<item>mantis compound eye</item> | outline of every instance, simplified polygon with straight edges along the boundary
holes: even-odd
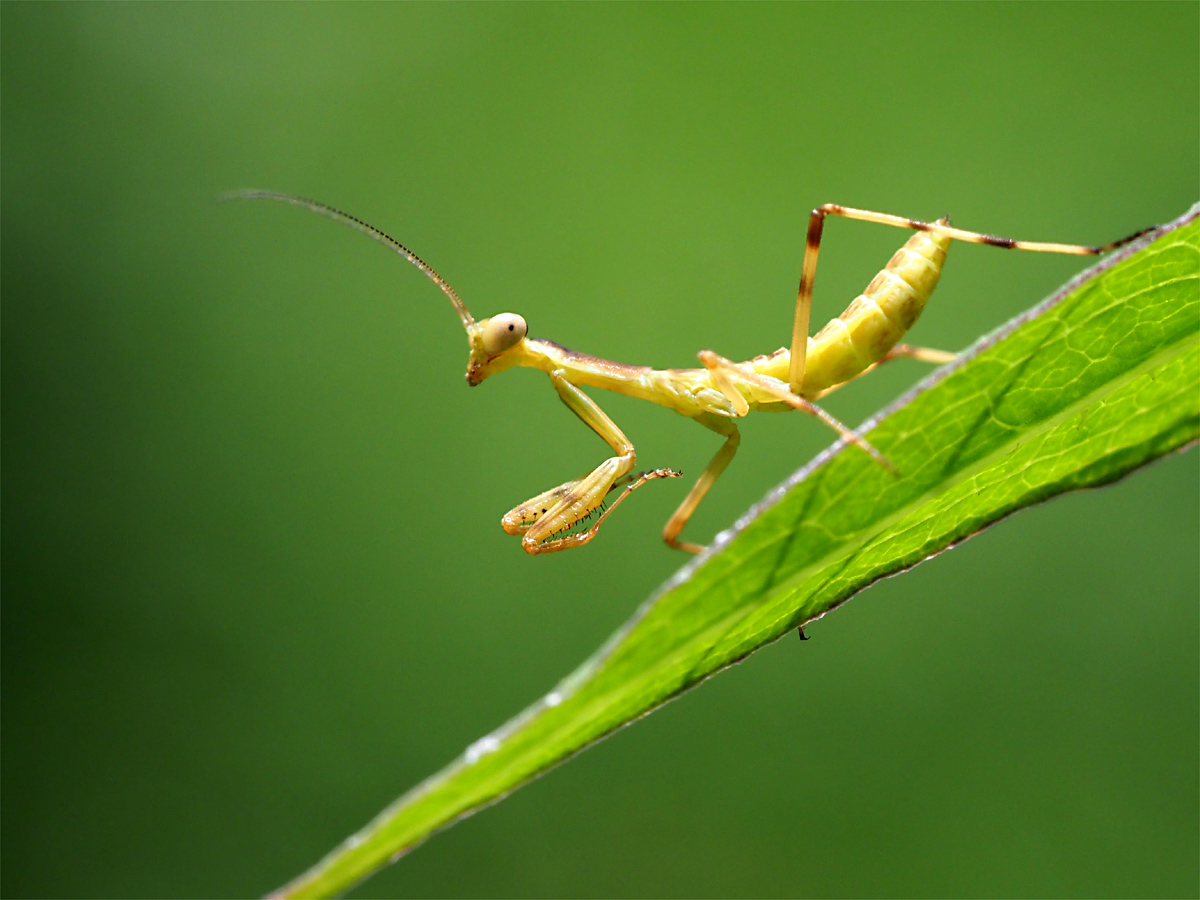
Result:
[[[490,356],[494,357],[506,351],[515,345],[527,335],[527,323],[520,315],[509,313],[502,313],[491,318],[482,324],[482,343],[484,351]]]

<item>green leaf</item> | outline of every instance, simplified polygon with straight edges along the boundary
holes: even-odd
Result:
[[[1197,441],[1200,428],[1200,203],[1184,216],[1079,276],[1044,302],[987,337],[862,427],[903,474],[892,476],[860,451],[835,445],[801,469],[662,587],[598,652],[539,702],[469,748],[458,760],[406,794],[307,873],[281,891],[284,896],[327,896],[343,891],[425,839],[806,622],[818,618],[882,577],[900,572],[962,541],[1011,513],[1067,491],[1104,485],[1163,455]]]

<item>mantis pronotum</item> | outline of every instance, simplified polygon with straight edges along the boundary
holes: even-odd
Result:
[[[636,458],[634,444],[580,387],[589,386],[640,398],[672,409],[726,438],[723,444],[662,530],[668,546],[696,554],[703,546],[679,539],[682,529],[735,454],[741,440],[735,420],[753,410],[778,411],[800,410],[816,417],[889,470],[892,464],[870,443],[815,404],[816,400],[891,359],[905,356],[932,363],[948,363],[956,354],[897,343],[916,321],[937,284],[948,247],[953,239],[1005,248],[1077,255],[1097,255],[1127,244],[1150,229],[1099,247],[1018,241],[955,228],[946,217],[931,223],[827,203],[811,213],[795,312],[791,346],[738,364],[705,349],[698,354],[704,368],[661,370],[615,362],[570,350],[549,340],[528,337],[526,320],[514,313],[502,313],[477,323],[450,285],[413,252],[381,230],[325,204],[288,194],[265,191],[240,191],[226,198],[278,200],[300,206],[361,231],[404,257],[438,285],[456,309],[470,342],[466,380],[473,386],[506,369],[522,366],[545,370],[564,404],[610,445],[615,454],[586,475],[555,487],[511,509],[500,522],[507,533],[521,536],[524,551],[537,554],[578,547],[593,539],[604,521],[630,493],[651,480],[682,474],[667,468],[633,474]],[[813,284],[824,220],[828,214],[916,231],[848,308],[811,338],[808,333]],[[568,532],[599,511],[595,521],[585,531]],[[614,490],[622,491],[605,510],[603,501]]]

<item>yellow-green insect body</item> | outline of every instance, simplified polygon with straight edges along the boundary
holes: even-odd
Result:
[[[433,269],[395,239],[360,220],[324,204],[291,195],[249,190],[229,196],[247,199],[274,199],[307,208],[365,233],[394,250],[432,279],[450,299],[468,335],[469,354],[466,378],[472,386],[515,366],[545,371],[563,403],[610,445],[615,454],[582,478],[569,480],[513,508],[501,520],[505,532],[521,536],[523,549],[534,555],[579,546],[594,538],[602,522],[633,491],[649,481],[681,474],[667,468],[634,474],[636,455],[633,444],[581,388],[588,387],[616,392],[668,407],[726,438],[724,442],[663,529],[663,539],[674,548],[698,553],[703,546],[679,540],[680,531],[735,454],[741,440],[735,421],[753,410],[772,411],[802,410],[818,418],[894,472],[890,462],[865,440],[812,402],[888,360],[902,355],[938,364],[952,360],[955,354],[898,344],[920,315],[938,282],[951,239],[1015,249],[1093,256],[1132,241],[1146,230],[1101,247],[1016,241],[953,228],[945,218],[932,223],[829,204],[812,211],[795,311],[791,347],[738,364],[707,350],[698,353],[704,368],[661,369],[623,364],[567,349],[551,341],[528,337],[526,320],[510,312],[476,322],[457,293]],[[827,214],[917,231],[847,309],[810,338],[808,326],[820,239]],[[569,529],[594,518],[588,530],[570,535]],[[604,510],[607,494],[619,490],[616,499]]]

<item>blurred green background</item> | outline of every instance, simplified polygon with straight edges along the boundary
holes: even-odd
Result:
[[[585,550],[531,559],[497,525],[509,506],[598,464],[608,450],[562,407],[543,375],[523,369],[469,390],[463,381],[467,342],[447,301],[418,273],[361,236],[281,204],[214,204],[218,191],[251,186],[298,192],[341,206],[405,240],[453,283],[476,315],[521,311],[535,335],[626,362],[688,367],[702,347],[741,359],[787,342],[808,209],[830,200],[1032,239],[1101,242],[1180,214],[1200,193],[1198,5],[2,5],[3,891],[4,896],[208,896],[261,894],[297,874],[391,800],[532,701],[594,649],[684,560],[657,537],[687,485],[664,481],[638,492]],[[1189,896],[1199,891],[1198,457],[1192,449],[1108,489],[1036,508],[904,576],[880,584],[811,629],[812,642],[784,641],[425,845],[353,896]],[[955,350],[1030,305],[1081,268],[1080,261],[958,245],[914,341]],[[688,532],[705,541],[831,440],[825,430],[797,416],[758,416],[744,424],[742,451]],[[906,237],[889,229],[835,220],[827,228],[813,322],[836,315]],[[603,394],[598,400],[638,445],[641,464],[698,472],[721,441],[665,409]],[[928,371],[903,361],[829,400],[833,413],[858,423]]]

